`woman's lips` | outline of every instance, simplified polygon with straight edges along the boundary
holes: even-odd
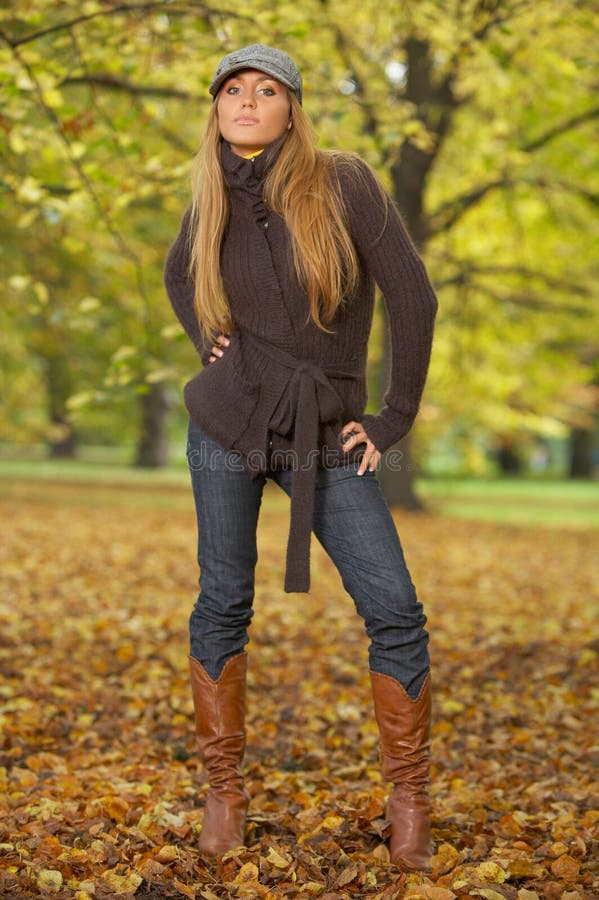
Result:
[[[235,124],[242,125],[250,125],[257,124],[258,120],[254,118],[245,116],[241,117],[235,119]]]

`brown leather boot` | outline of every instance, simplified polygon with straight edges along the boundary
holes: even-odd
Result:
[[[429,871],[432,846],[430,831],[430,804],[428,793],[430,758],[430,717],[431,707],[430,674],[426,677],[417,700],[411,700],[402,685],[392,677],[371,671],[371,678],[376,718],[380,735],[381,765],[384,776],[394,784],[387,803],[386,816],[391,825],[390,851],[391,861],[409,871]]]
[[[217,681],[212,680],[200,663],[190,656],[190,669],[195,713],[196,741],[200,757],[207,771],[210,785],[205,807],[203,824],[197,848],[206,855],[217,856],[243,845],[248,798],[244,787],[240,769],[245,747],[245,705],[247,656],[245,652],[228,659]]]

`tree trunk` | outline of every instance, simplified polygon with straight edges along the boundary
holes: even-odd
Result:
[[[72,459],[76,456],[77,438],[74,428],[69,421],[66,402],[71,393],[71,379],[67,356],[63,353],[44,356],[44,362],[48,402],[48,410],[51,427],[48,439],[48,456],[53,459]]]
[[[500,439],[496,454],[496,458],[498,466],[502,475],[507,476],[520,475],[522,472],[523,464],[517,443],[513,440],[509,438]]]
[[[414,477],[415,471],[413,463],[411,434],[409,434],[390,448],[383,456],[377,475],[384,496],[390,506],[400,506],[406,509],[415,510],[422,509],[423,505],[415,492],[414,483]],[[383,336],[383,344],[384,350],[378,375],[378,393],[382,397],[388,384],[391,353],[390,346],[390,338],[387,317],[385,321]]]
[[[431,148],[422,149],[407,139],[403,142],[398,159],[391,166],[394,198],[405,221],[408,231],[421,253],[425,245],[428,231],[424,208],[424,196],[427,177],[436,159],[443,139],[448,129],[456,102],[452,92],[451,77],[439,83],[433,79],[433,64],[428,41],[410,37],[406,42],[407,66],[406,99],[416,106],[418,116],[435,139]],[[389,455],[401,450],[402,458],[398,466],[382,464],[380,475],[382,489],[389,504],[402,506],[409,509],[420,509],[422,505],[414,490],[414,469],[411,456],[411,438],[408,434]],[[385,320],[385,351],[382,376],[383,390],[388,381],[390,352],[388,324]]]
[[[406,509],[415,510],[422,510],[424,505],[414,490],[414,478],[415,472],[412,460],[411,447],[412,441],[409,433],[400,442],[390,449],[383,459],[378,475],[382,490],[389,505],[394,506],[400,506]]]
[[[149,390],[140,396],[141,410],[141,432],[137,450],[136,465],[141,467],[156,468],[165,466],[168,461],[168,447],[167,424],[170,405],[165,385],[161,383],[149,385]]]
[[[582,428],[575,428],[571,430],[570,439],[570,458],[569,477],[573,479],[589,479],[593,477],[593,468],[594,432],[590,430],[586,430]]]

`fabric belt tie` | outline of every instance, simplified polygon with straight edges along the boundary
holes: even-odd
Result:
[[[266,357],[282,367],[286,374],[286,380],[282,396],[269,421],[269,429],[282,436],[293,434],[292,475],[290,525],[287,547],[284,591],[289,592],[304,592],[310,589],[310,543],[313,519],[316,479],[319,455],[319,425],[338,420],[343,413],[344,405],[328,378],[357,380],[359,376],[335,366],[320,366],[313,361],[300,359],[252,335],[244,332]]]

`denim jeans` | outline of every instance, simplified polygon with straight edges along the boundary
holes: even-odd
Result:
[[[415,700],[429,669],[428,636],[425,627],[426,619],[407,568],[396,529],[374,471],[357,477],[358,462],[317,471],[313,531],[337,568],[370,637],[369,662],[371,670],[391,676],[401,683],[411,698]],[[257,557],[256,530],[264,485],[269,477],[290,495],[292,470],[272,470],[253,479],[245,469],[239,452],[226,450],[190,422],[187,452],[198,522],[198,553],[200,592],[190,617],[190,654],[202,664],[212,679],[217,679],[226,661],[241,652],[249,639],[247,632],[253,615],[254,573]]]

